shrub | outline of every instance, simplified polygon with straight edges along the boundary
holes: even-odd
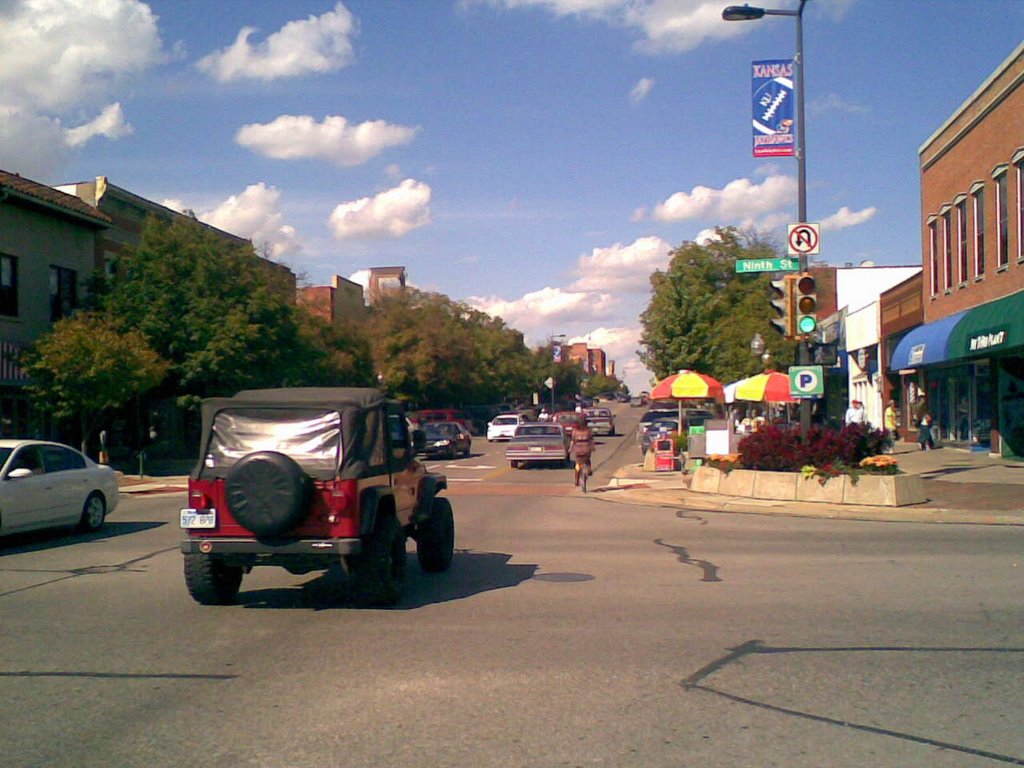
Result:
[[[881,454],[893,442],[883,430],[873,430],[868,425],[852,424],[837,430],[812,426],[805,441],[796,430],[767,426],[745,437],[738,446],[743,467],[756,470],[808,472],[808,467],[819,471],[814,474],[829,477],[848,472],[859,466],[864,459]]]

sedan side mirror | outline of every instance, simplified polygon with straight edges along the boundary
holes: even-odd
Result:
[[[18,468],[11,471],[7,475],[7,479],[19,479],[33,476],[34,474],[31,469],[23,468]]]

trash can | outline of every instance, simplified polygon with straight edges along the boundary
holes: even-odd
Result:
[[[675,471],[677,467],[677,457],[675,452],[674,441],[671,437],[658,437],[655,442],[655,471]]]

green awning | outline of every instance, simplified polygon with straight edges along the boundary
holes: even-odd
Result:
[[[1024,290],[1008,296],[969,309],[950,334],[948,344],[950,359],[989,356],[1024,346]]]

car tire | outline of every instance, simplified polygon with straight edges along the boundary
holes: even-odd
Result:
[[[518,461],[510,461],[510,465],[511,469],[519,469],[520,465]]]
[[[406,558],[406,536],[394,514],[387,514],[378,519],[374,532],[365,543],[362,553],[353,559],[350,577],[352,596],[356,604],[365,607],[394,606],[401,598],[404,586]]]
[[[78,530],[82,532],[93,532],[99,530],[104,524],[106,513],[106,503],[104,497],[98,491],[94,491],[89,495],[84,504],[82,513],[78,525]]]
[[[417,555],[420,566],[425,572],[436,573],[446,571],[450,567],[454,554],[455,532],[454,518],[451,505],[447,498],[435,497],[432,504],[430,517],[419,528],[417,534]]]
[[[283,454],[271,451],[261,451],[244,456],[227,473],[225,487],[227,506],[235,520],[258,537],[279,535],[295,527],[306,517],[309,492],[309,478],[294,460]]]
[[[197,603],[204,605],[226,605],[235,602],[245,570],[240,566],[227,566],[219,556],[197,553],[184,555],[184,573],[186,585],[191,596]]]

